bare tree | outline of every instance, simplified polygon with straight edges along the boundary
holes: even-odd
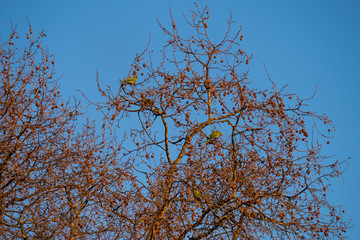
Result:
[[[82,128],[76,123],[82,115],[79,111],[80,103],[76,99],[73,104],[62,101],[54,69],[54,59],[42,45],[41,41],[46,35],[42,31],[38,36],[34,36],[31,25],[29,31],[26,35],[27,46],[23,49],[16,48],[15,43],[19,37],[18,33],[13,28],[10,38],[0,45],[1,70],[0,99],[0,232],[1,239],[83,239],[103,231],[104,227],[101,214],[97,213],[95,193],[105,184],[106,175],[111,174],[111,167],[117,151],[113,146],[114,142],[103,134],[96,134],[94,124],[83,120]]]
[[[303,99],[272,82],[272,88],[263,90],[252,88],[245,68],[251,58],[242,48],[241,43],[243,36],[241,30],[233,32],[231,28],[232,20],[228,20],[228,28],[220,42],[211,41],[208,30],[209,9],[196,7],[185,21],[191,29],[178,29],[171,13],[171,26],[167,28],[159,24],[168,39],[162,51],[162,62],[155,64],[151,49],[137,55],[130,71],[115,91],[110,88],[98,88],[106,100],[96,104],[104,114],[104,125],[118,129],[124,137],[122,165],[130,166],[134,178],[126,183],[126,191],[104,191],[104,201],[118,201],[118,206],[109,205],[103,206],[106,211],[110,211],[114,223],[111,231],[121,239],[263,239],[267,237],[273,239],[299,239],[334,238],[341,239],[349,224],[343,221],[343,210],[327,202],[326,194],[330,179],[340,176],[346,163],[321,155],[321,147],[330,135],[322,132],[324,128],[332,130],[332,123],[326,116],[310,112],[307,104],[310,99]]]
[[[73,102],[62,100],[54,68],[54,59],[42,45],[44,31],[35,37],[31,28],[26,35],[28,45],[22,50],[15,46],[19,34],[13,29],[10,38],[0,45],[1,78],[0,96],[0,235],[2,239],[262,239],[344,239],[343,233],[350,226],[343,218],[343,209],[328,202],[326,195],[331,179],[342,174],[347,161],[340,162],[321,154],[322,145],[331,137],[332,122],[325,116],[311,112],[308,108],[309,99],[303,99],[274,83],[269,77],[272,89],[256,90],[248,80],[247,65],[252,57],[242,49],[241,43],[243,36],[241,30],[232,32],[230,17],[223,39],[218,42],[211,40],[208,30],[209,10],[197,6],[185,20],[190,28],[182,35],[171,14],[171,27],[160,26],[168,39],[161,53],[161,60],[158,64],[149,48],[136,56],[128,75],[121,79],[118,88],[102,87],[98,78],[98,88],[103,97],[102,101],[93,103],[103,115],[102,126],[84,118],[87,112],[81,112],[80,103],[76,98]]]

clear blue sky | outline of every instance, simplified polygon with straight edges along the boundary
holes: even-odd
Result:
[[[360,239],[360,190],[360,139],[360,93],[360,1],[350,0],[343,1],[335,0],[272,1],[218,0],[198,1],[200,6],[209,5],[211,20],[208,28],[216,35],[221,34],[231,8],[235,27],[243,27],[245,49],[255,57],[248,66],[254,82],[260,85],[267,78],[262,63],[266,63],[268,71],[275,82],[289,85],[289,90],[298,93],[302,97],[309,97],[318,85],[318,91],[311,108],[316,112],[325,113],[334,121],[337,130],[331,144],[323,149],[327,155],[335,154],[338,159],[352,158],[344,179],[334,183],[330,197],[331,202],[337,205],[342,204],[347,212],[346,216],[357,222],[356,228],[349,231],[349,239]],[[176,19],[180,22],[182,13],[193,7],[193,1],[163,0],[117,0],[99,1],[91,0],[83,1],[65,0],[61,1],[37,0],[0,0],[0,39],[6,39],[10,30],[10,21],[17,23],[19,32],[25,32],[28,17],[36,33],[44,28],[48,36],[45,43],[56,58],[57,72],[64,75],[61,81],[63,96],[78,95],[75,91],[79,89],[96,98],[95,72],[99,70],[101,81],[105,84],[114,85],[118,84],[118,79],[126,76],[134,56],[145,47],[150,31],[152,35],[151,47],[158,50],[164,43],[164,36],[159,30],[156,19],[165,24],[169,22],[168,9],[171,8]]]

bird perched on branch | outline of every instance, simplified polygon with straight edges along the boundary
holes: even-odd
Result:
[[[196,202],[200,203],[201,208],[203,208],[202,197],[200,192],[196,186],[195,185],[192,189],[193,196]]]
[[[135,84],[136,81],[138,77],[139,76],[135,75],[134,76],[126,78],[123,82],[122,80],[122,84],[131,84],[131,85]]]
[[[154,101],[150,99],[146,99],[148,98],[144,99],[144,101],[145,105],[150,106],[152,106],[154,103]]]
[[[194,198],[198,201],[202,200],[201,199],[201,195],[197,187],[195,185],[192,190]]]
[[[209,136],[206,142],[204,143],[206,144],[210,141],[211,141],[221,136],[223,134],[219,131],[213,131]]]

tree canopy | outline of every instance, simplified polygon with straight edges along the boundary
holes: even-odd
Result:
[[[170,11],[171,23],[169,27],[159,24],[167,39],[159,62],[149,47],[136,56],[128,74],[120,79],[117,88],[103,87],[99,75],[96,82],[103,99],[94,101],[84,93],[88,100],[104,116],[97,124],[83,119],[87,112],[80,112],[80,103],[77,99],[74,104],[62,100],[54,74],[54,62],[49,53],[41,47],[42,32],[37,38],[29,29],[27,46],[22,53],[13,45],[18,36],[16,30],[1,47],[0,130],[0,189],[0,235],[7,239],[17,238],[28,239],[205,239],[314,239],[343,238],[349,223],[344,220],[344,209],[328,202],[326,194],[332,179],[340,176],[347,163],[322,155],[322,144],[327,143],[333,127],[331,120],[325,115],[312,112],[309,107],[310,99],[303,99],[294,93],[289,93],[286,87],[279,87],[268,77],[272,87],[268,89],[255,89],[249,81],[247,67],[252,58],[242,47],[243,34],[241,30],[233,31],[231,17],[227,23],[228,28],[219,42],[214,42],[210,36],[208,22],[210,16],[209,9],[196,6],[185,19],[189,29],[179,29]]]

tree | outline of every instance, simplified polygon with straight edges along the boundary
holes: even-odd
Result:
[[[241,30],[235,32],[231,30],[231,17],[223,39],[218,42],[212,41],[208,30],[209,10],[197,7],[185,21],[191,29],[182,35],[171,14],[171,27],[160,26],[168,40],[162,51],[163,60],[156,66],[151,49],[137,55],[128,76],[138,75],[136,83],[120,87],[113,92],[109,86],[105,89],[98,85],[105,100],[95,104],[104,114],[104,126],[117,128],[123,138],[121,150],[126,157],[121,164],[128,167],[133,176],[122,189],[104,191],[103,203],[110,198],[119,205],[103,204],[102,209],[110,211],[114,227],[108,231],[121,239],[263,239],[267,237],[273,239],[302,239],[343,238],[343,234],[349,226],[343,219],[343,208],[331,205],[326,198],[329,180],[341,176],[345,163],[321,155],[321,147],[330,135],[321,131],[326,127],[331,131],[332,123],[326,116],[310,112],[307,106],[308,100],[287,91],[285,87],[280,88],[271,81],[273,89],[259,90],[251,87],[245,67],[252,58],[242,49],[241,42],[243,36]],[[209,134],[219,129],[223,135],[206,144]],[[193,195],[194,187],[201,193],[201,199],[195,199]],[[131,122],[131,128],[125,124]]]
[[[331,131],[332,123],[326,116],[310,112],[307,107],[308,99],[303,99],[272,83],[272,90],[259,90],[252,88],[245,68],[251,58],[240,45],[243,36],[241,30],[232,33],[230,17],[224,38],[218,44],[211,40],[208,30],[209,10],[196,7],[187,22],[194,33],[186,37],[180,33],[171,14],[171,28],[160,26],[169,39],[161,52],[163,57],[158,65],[149,48],[136,56],[128,74],[120,80],[118,89],[102,88],[98,77],[98,88],[103,97],[103,101],[92,103],[103,114],[102,125],[96,124],[81,111],[80,101],[76,99],[73,103],[62,99],[55,74],[54,59],[42,45],[43,31],[36,38],[31,27],[26,35],[27,43],[23,50],[16,47],[19,35],[13,28],[10,38],[1,44],[0,57],[0,236],[4,239],[271,239],[285,239],[344,238],[343,234],[350,225],[344,221],[343,209],[327,202],[326,193],[331,179],[340,176],[346,163],[321,155],[321,143],[331,135],[321,132],[326,127]]]
[[[54,59],[42,45],[42,40],[46,35],[42,31],[38,36],[34,35],[31,26],[26,34],[27,42],[25,49],[19,49],[15,44],[20,36],[13,27],[10,38],[0,45],[1,78],[0,89],[0,209],[0,233],[1,239],[82,239],[99,234],[103,231],[105,222],[100,220],[105,213],[97,213],[96,194],[106,181],[107,177],[114,173],[112,162],[116,155],[117,150],[112,147],[114,143],[109,137],[105,138],[104,134],[96,134],[94,124],[88,121],[82,121],[82,127],[78,126],[79,119],[82,115],[80,111],[80,102],[76,100],[73,104],[62,100],[59,89],[58,81],[55,77]]]

